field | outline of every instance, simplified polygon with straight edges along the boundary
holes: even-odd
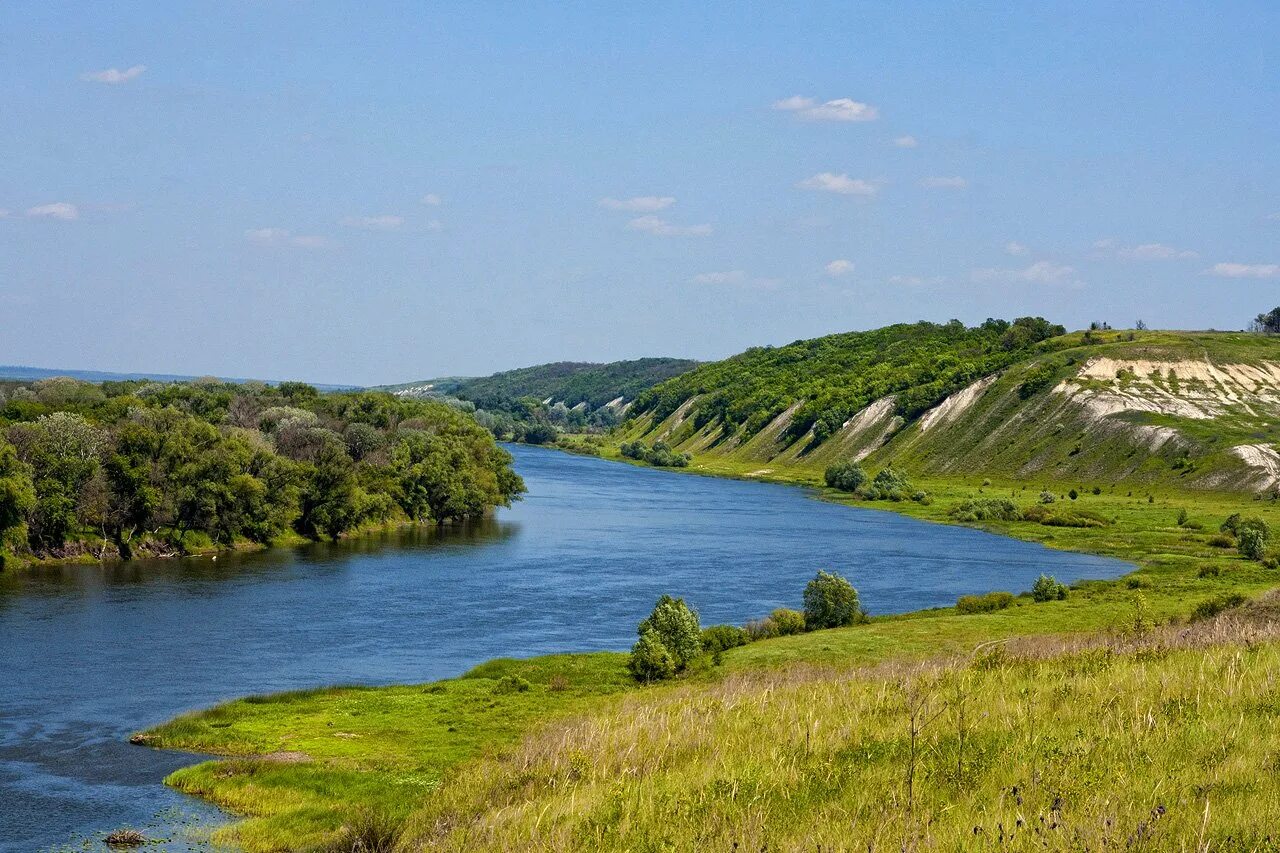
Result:
[[[1084,488],[1058,482],[1059,501],[1108,518],[1104,527],[1063,529],[1023,521],[982,524],[984,528],[1056,547],[1120,557],[1135,562],[1135,572],[1117,581],[1082,583],[1063,601],[1035,603],[1025,595],[995,613],[960,615],[952,608],[872,619],[868,624],[756,642],[705,662],[675,683],[641,689],[626,676],[624,655],[607,653],[493,662],[458,679],[411,687],[330,689],[247,699],[174,721],[142,736],[145,743],[229,756],[175,773],[168,782],[250,818],[218,833],[249,851],[392,849],[664,849],[693,846],[793,849],[822,840],[824,849],[998,848],[1109,849],[1135,841],[1139,849],[1196,849],[1202,835],[1217,849],[1257,849],[1260,825],[1247,815],[1276,805],[1277,790],[1263,773],[1280,744],[1271,745],[1268,691],[1280,648],[1271,642],[1272,609],[1257,606],[1184,628],[1197,606],[1234,594],[1257,598],[1278,584],[1276,573],[1213,542],[1222,520],[1235,511],[1280,525],[1276,504],[1233,494]],[[945,523],[955,505],[974,496],[1011,497],[1019,506],[1037,502],[1041,487],[958,479],[922,481],[933,501],[867,504]],[[812,485],[821,472],[798,466],[767,474],[730,461],[697,459],[689,473],[765,478]],[[918,732],[911,794],[904,794],[913,702],[929,725]],[[957,759],[957,725],[968,744]]]

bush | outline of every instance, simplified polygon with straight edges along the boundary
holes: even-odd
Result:
[[[776,608],[768,618],[773,625],[776,636],[785,636],[803,633],[806,627],[805,614],[797,610],[786,608]]]
[[[1245,527],[1240,530],[1237,542],[1237,549],[1242,556],[1251,560],[1260,561],[1265,557],[1267,540],[1266,531],[1251,527]]]
[[[868,493],[877,493],[878,499],[901,500],[904,495],[912,491],[910,484],[903,472],[895,469],[890,465],[878,472],[872,481]]]
[[[857,591],[847,579],[840,575],[820,570],[806,586],[803,595],[804,604],[803,625],[809,630],[838,627],[854,624],[863,616]]]
[[[956,606],[957,613],[964,614],[988,613],[1007,608],[1012,604],[1014,597],[1012,593],[1005,591],[995,591],[982,595],[965,595],[957,599]]]
[[[779,636],[775,625],[770,617],[756,619],[750,620],[745,624],[744,629],[748,637],[749,641],[753,642],[761,640],[768,639]]]
[[[848,492],[856,492],[866,484],[868,476],[864,470],[853,461],[849,460],[831,465],[825,470],[824,479],[827,486],[833,488]]]
[[[657,467],[686,467],[692,458],[689,454],[676,452],[663,441],[656,442],[651,448],[638,441],[621,444],[620,453],[625,457],[642,461]]]
[[[1232,535],[1224,533],[1220,533],[1212,536],[1207,540],[1208,545],[1212,547],[1225,549],[1235,547],[1236,541]]]
[[[666,679],[675,674],[676,670],[675,660],[656,632],[650,629],[641,630],[639,639],[632,649],[628,662],[628,668],[634,678],[645,683]]]
[[[1053,576],[1041,574],[1033,585],[1032,590],[1032,596],[1035,602],[1044,602],[1065,599],[1069,593],[1066,586],[1058,582]]]
[[[531,684],[524,678],[517,676],[508,675],[500,678],[494,686],[493,691],[496,694],[507,694],[521,692],[528,692],[531,688]]]
[[[1226,610],[1238,607],[1247,601],[1246,597],[1237,593],[1225,593],[1201,602],[1194,609],[1191,616],[1192,621],[1206,620],[1214,617]]]
[[[950,511],[950,515],[960,521],[971,522],[993,520],[1012,521],[1022,519],[1022,514],[1011,500],[1003,499],[968,499],[959,504]]]
[[[1200,578],[1219,577],[1221,573],[1221,568],[1216,565],[1204,565],[1199,568],[1197,575]]]
[[[697,613],[687,606],[684,599],[663,595],[658,600],[651,614],[637,626],[641,640],[647,631],[652,631],[672,657],[676,671],[680,671],[702,652],[701,631]]]
[[[1102,516],[1088,510],[1069,508],[1058,510],[1049,509],[1046,505],[1040,504],[1028,508],[1022,515],[1025,520],[1035,522],[1045,526],[1081,528],[1103,527],[1109,525],[1110,521]]]
[[[731,625],[723,624],[708,627],[702,630],[701,639],[704,651],[714,654],[747,644],[751,639],[745,629]]]
[[[1056,498],[1052,492],[1046,490],[1041,492],[1038,499],[1041,504],[1051,504],[1055,502]]]

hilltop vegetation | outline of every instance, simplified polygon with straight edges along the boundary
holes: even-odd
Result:
[[[1081,486],[1158,485],[1271,493],[1280,487],[1280,338],[1263,334],[1094,330],[1044,338],[1057,330],[1035,319],[978,326],[917,324],[798,342],[782,348],[752,350],[661,384],[639,396],[619,441],[661,442],[720,472],[793,471],[815,480],[829,465],[855,460],[872,470],[893,466],[912,476],[991,476],[1019,482],[1071,479]]]
[[[441,402],[399,399],[386,393],[322,394],[302,383],[264,384],[118,382],[96,385],[63,377],[7,386],[0,393],[0,548],[22,558],[131,556],[136,552],[165,554],[248,542],[266,544],[290,535],[336,538],[363,525],[396,521],[448,521],[480,515],[517,497],[525,487],[510,467],[511,458],[470,417]]]
[[[650,387],[698,366],[696,361],[668,358],[646,358],[608,363],[558,362],[513,370],[479,378],[452,378],[386,387],[403,397],[436,397],[459,401],[499,438],[541,444],[552,442],[562,432],[602,432],[616,425],[635,397]]]

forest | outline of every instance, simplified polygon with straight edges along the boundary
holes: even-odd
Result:
[[[1020,359],[1066,329],[1038,317],[1024,317],[1011,322],[992,318],[973,328],[960,322],[899,324],[864,332],[854,332],[795,342],[782,347],[755,347],[729,359],[703,365],[638,394],[630,415],[651,414],[654,424],[663,420],[691,398],[697,397],[689,413],[696,429],[712,423],[723,425],[725,435],[752,436],[794,403],[803,401],[791,420],[784,438],[794,441],[813,429],[813,441],[821,442],[858,411],[875,400],[894,393],[897,413],[910,420],[943,400],[949,394]]]
[[[287,535],[333,539],[366,525],[402,521],[443,523],[482,515],[497,506],[507,506],[525,490],[509,456],[471,416],[441,401],[404,399],[382,392],[321,393],[312,386],[297,382],[231,384],[212,379],[183,383],[134,381],[93,384],[64,377],[0,385],[0,554],[30,558],[179,553],[246,542],[267,545]]]

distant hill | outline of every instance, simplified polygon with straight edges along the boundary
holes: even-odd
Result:
[[[529,397],[552,404],[561,403],[570,408],[581,406],[593,410],[609,405],[620,407],[630,402],[640,393],[658,383],[684,373],[698,366],[697,361],[669,358],[643,358],[609,363],[559,362],[517,369],[477,378],[452,377],[384,387],[403,396],[449,396],[475,403],[480,408],[506,409],[514,400]]]
[[[1077,480],[1087,484],[1168,482],[1195,488],[1260,491],[1280,488],[1280,337],[1249,333],[1118,331],[1085,332],[1015,341],[1000,323],[973,328],[923,323],[801,341],[779,348],[759,348],[701,367],[640,394],[633,406],[624,436],[651,442],[662,439],[681,451],[747,463],[821,467],[845,459],[861,460],[872,470],[892,462],[912,472]]]
[[[72,369],[57,369],[12,365],[0,365],[0,380],[33,381],[57,377],[67,377],[94,383],[117,381],[187,382],[201,377],[185,375],[177,375],[157,373],[125,373]],[[352,390],[358,387],[350,385],[322,384],[308,383],[321,390]],[[279,383],[275,380],[257,380],[221,377],[224,381],[239,384],[252,381],[262,381],[272,386]]]

